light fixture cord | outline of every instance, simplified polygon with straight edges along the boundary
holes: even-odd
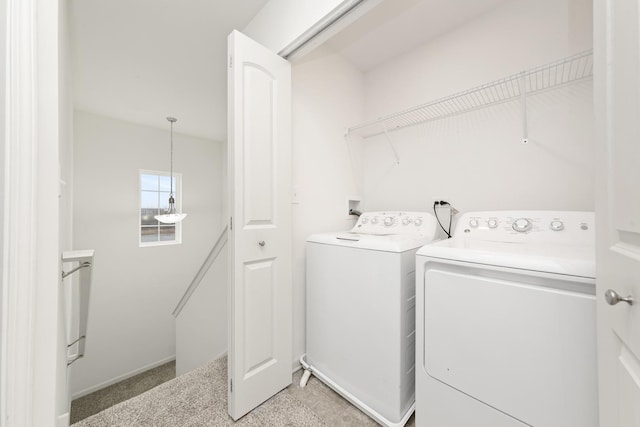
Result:
[[[171,125],[170,138],[170,184],[171,191],[170,193],[172,197],[173,195],[173,174],[172,176],[173,160],[173,121],[170,121]]]

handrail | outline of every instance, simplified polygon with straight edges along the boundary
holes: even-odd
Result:
[[[174,317],[178,316],[188,301],[191,296],[195,291],[205,275],[227,242],[228,228],[229,227],[225,226],[211,251],[196,274],[190,285],[186,290],[173,312]]]
[[[63,271],[61,273],[62,279],[63,279],[78,271],[83,268],[87,268],[92,266],[91,262],[84,262],[79,265],[71,270],[67,272]]]
[[[78,266],[67,272],[62,271],[61,274],[63,280],[72,274],[77,271],[81,271],[77,283],[77,289],[79,302],[78,337],[72,342],[67,344],[67,349],[78,343],[77,353],[71,356],[67,356],[67,367],[84,356],[87,331],[89,304],[91,289],[91,279],[94,254],[94,250],[81,250],[79,251],[65,251],[62,255],[62,263],[68,263],[79,262]]]

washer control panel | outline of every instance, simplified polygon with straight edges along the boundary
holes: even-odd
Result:
[[[480,239],[507,241],[511,240],[518,241],[523,239],[532,240],[579,242],[591,242],[594,237],[594,227],[595,217],[593,212],[565,211],[488,211],[484,212],[469,212],[464,214],[459,218],[454,231],[454,236],[467,236]]]
[[[434,216],[427,212],[384,212],[368,212],[362,213],[353,229],[351,231],[356,233],[380,235],[403,234],[427,234],[432,232],[436,226],[436,221]]]

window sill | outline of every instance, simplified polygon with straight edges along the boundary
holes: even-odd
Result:
[[[146,242],[139,242],[139,247],[149,247],[162,246],[179,245],[183,243],[180,241],[175,240],[173,241],[166,241]]]

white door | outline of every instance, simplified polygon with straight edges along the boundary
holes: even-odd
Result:
[[[291,383],[292,377],[292,234],[290,189],[291,183],[291,68],[287,61],[235,30],[229,35],[228,106],[228,158],[230,208],[229,261],[230,289],[228,371],[229,377],[228,410],[233,419],[239,418]]]
[[[640,0],[596,0],[594,4],[595,94],[599,158],[596,207],[597,225],[597,295],[600,407],[600,425],[604,427],[640,427],[640,24]],[[604,295],[609,289],[624,297],[631,296],[634,300],[632,304],[622,301],[617,303],[610,293],[609,304]]]

